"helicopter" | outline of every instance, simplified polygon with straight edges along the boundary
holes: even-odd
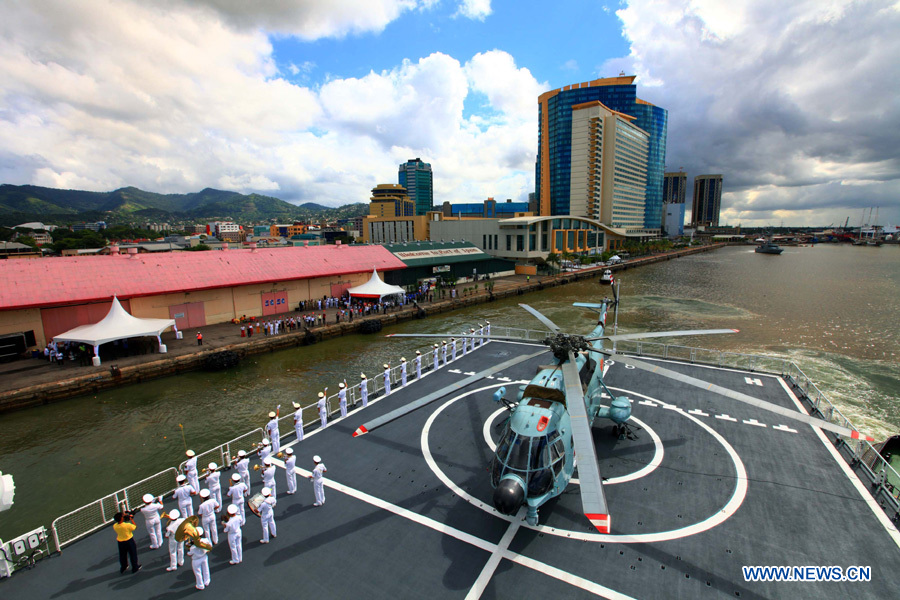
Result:
[[[568,334],[536,309],[524,304],[519,305],[550,329],[540,351],[517,357],[474,374],[362,425],[353,433],[354,438],[360,436],[480,380],[549,351],[553,354],[554,364],[540,366],[532,381],[518,389],[515,403],[505,398],[505,387],[495,391],[494,400],[503,403],[510,413],[496,446],[490,469],[494,509],[507,516],[517,515],[522,507],[526,508],[525,520],[531,526],[537,525],[539,507],[565,491],[574,474],[577,462],[582,508],[586,517],[600,533],[610,534],[611,522],[592,434],[593,423],[598,418],[612,420],[615,435],[635,439],[629,423],[632,402],[627,397],[614,395],[603,381],[604,361],[610,359],[740,401],[765,410],[855,439],[875,440],[854,430],[784,408],[772,403],[606,349],[603,342],[682,336],[739,333],[738,329],[687,330],[611,335],[605,335],[608,308],[618,304],[618,294],[614,300],[604,299],[598,303],[573,303],[575,307],[590,309],[600,315],[595,328],[587,335]],[[536,343],[532,340],[512,336],[475,335],[466,337]],[[386,337],[446,337],[440,334],[392,334]]]

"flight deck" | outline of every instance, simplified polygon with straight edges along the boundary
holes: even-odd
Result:
[[[415,381],[371,402],[296,442],[293,435],[282,436],[282,447],[291,445],[297,455],[298,494],[286,495],[283,469],[277,473],[276,539],[260,545],[260,519],[248,512],[243,532],[243,563],[232,566],[224,535],[210,554],[211,585],[203,592],[196,591],[189,560],[175,572],[167,572],[168,550],[151,550],[142,517],[136,517],[141,573],[119,575],[115,535],[110,526],[67,547],[60,553],[0,583],[3,599],[179,598],[202,593],[220,598],[299,597],[440,598],[893,598],[900,587],[900,537],[823,432],[734,400],[613,361],[605,361],[605,384],[616,394],[630,398],[635,439],[620,439],[609,420],[597,419],[592,430],[611,520],[611,534],[601,534],[584,516],[575,477],[564,493],[540,507],[538,524],[530,527],[523,517],[502,515],[492,507],[491,460],[507,411],[491,398],[498,387],[513,391],[530,380],[550,354],[541,355],[454,392],[421,409],[357,438],[351,435],[362,424],[498,363],[539,350],[541,345],[494,341]],[[664,367],[801,412],[802,407],[790,383],[775,375],[665,361]],[[869,582],[745,581],[743,566],[831,566],[871,568]],[[325,505],[314,508],[312,486],[307,480],[316,454],[327,466]],[[251,471],[254,494],[261,488],[260,474]]]

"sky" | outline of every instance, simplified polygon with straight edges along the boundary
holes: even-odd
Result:
[[[293,203],[314,202],[328,206],[367,201],[375,184],[397,182],[398,164],[417,157],[433,165],[435,202],[477,202],[487,198],[525,200],[534,189],[538,94],[567,85],[620,74],[637,75],[638,97],[668,109],[667,169],[696,174],[720,173],[724,178],[721,223],[750,226],[860,224],[877,206],[878,224],[900,224],[900,2],[887,0],[650,0],[541,2],[529,0],[112,0],[4,0],[0,34],[0,183],[105,191],[130,186],[161,193],[187,193],[207,187],[276,196]]]

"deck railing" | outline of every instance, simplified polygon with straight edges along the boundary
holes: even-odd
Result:
[[[621,341],[616,344],[617,352],[749,371],[782,375],[800,392],[803,399],[820,417],[855,430],[854,426],[798,366],[789,360],[777,357],[736,353],[643,341]],[[174,491],[176,477],[183,467],[183,462],[178,469],[171,467],[141,481],[92,502],[54,520],[52,525],[53,539],[57,550],[111,523],[114,514],[123,508],[133,509],[140,506],[145,493],[164,496]],[[873,494],[886,510],[891,506],[895,512],[900,511],[900,487],[888,484],[891,480],[900,482],[900,476],[881,456],[869,442],[834,436],[836,444],[847,452],[849,460],[867,475],[873,486]],[[265,435],[260,427],[198,455],[198,467],[202,469],[210,462],[229,467],[238,450],[254,451]],[[539,342],[549,334],[545,331],[492,326],[491,335],[516,337]],[[381,395],[384,389],[383,370],[378,368],[368,380],[368,395],[373,400]],[[279,420],[280,435],[293,434],[293,409],[288,408]],[[316,402],[303,407],[304,427],[317,424],[319,420]],[[422,373],[433,370],[432,344],[422,348]],[[359,383],[347,387],[348,410],[360,401]],[[336,393],[327,397],[328,419],[339,409],[339,399]],[[401,377],[399,362],[390,369],[392,386],[399,385]],[[407,362],[408,381],[415,381],[414,361]],[[450,363],[451,354],[448,348],[448,362],[444,362],[439,351],[439,369]],[[462,338],[457,338],[458,348],[457,357],[462,356]]]

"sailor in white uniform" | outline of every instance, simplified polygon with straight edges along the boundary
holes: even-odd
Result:
[[[223,505],[221,492],[220,477],[221,473],[218,471],[218,467],[216,463],[213,462],[208,464],[208,474],[206,478],[206,483],[211,494],[218,504],[217,512],[221,511]]]
[[[192,570],[195,576],[195,589],[202,590],[210,584],[210,577],[208,561],[207,550],[195,543],[191,545],[189,552],[192,562]],[[209,539],[203,537],[205,532],[203,527],[199,527],[195,530],[200,537],[199,541],[206,544],[210,543]]]
[[[439,344],[434,344],[432,352],[433,356],[433,369],[436,370],[439,368]]]
[[[339,406],[342,419],[347,416],[347,394],[346,383],[342,382],[339,385],[339,390],[338,394],[339,400]]]
[[[263,482],[263,486],[270,488],[273,496],[277,495],[275,479],[276,468],[271,457],[267,457],[264,462],[263,467],[261,470],[261,474]]]
[[[268,439],[263,439],[261,446],[259,450],[259,459],[262,464],[272,453],[271,444]]]
[[[265,429],[271,443],[272,453],[277,454],[280,450],[280,434],[278,420],[280,413],[280,404],[275,411],[271,411],[268,413],[269,419]]]
[[[485,324],[484,333],[486,336],[490,336],[490,321],[487,321],[486,319]]]
[[[326,396],[325,392],[319,392],[317,404],[318,412],[320,419],[322,429],[327,426],[327,415],[326,400]]]
[[[384,370],[383,375],[384,391],[385,397],[391,393],[390,365],[385,363],[383,366]]]
[[[184,542],[178,542],[175,538],[175,532],[184,520],[179,511],[176,509],[168,512],[169,523],[166,528],[165,536],[169,541],[170,566],[165,570],[173,571],[184,564]]]
[[[250,485],[249,462],[246,451],[240,450],[238,453],[238,459],[236,466],[237,471],[244,485],[244,495],[249,496]]]
[[[272,537],[277,537],[277,531],[274,518],[274,508],[276,505],[276,500],[273,496],[272,491],[267,487],[263,487],[262,492],[265,499],[259,508],[260,512],[262,531],[262,538],[260,543],[267,544],[269,542],[270,532]]]
[[[478,338],[478,347],[481,347],[484,343],[484,337],[483,339],[484,331],[484,327],[483,325],[479,323],[478,334],[479,336],[483,336]]]
[[[414,364],[416,372],[416,380],[421,379],[422,375],[421,370],[421,362],[422,364],[421,352],[417,350],[416,355],[414,360]]]
[[[150,549],[156,549],[162,546],[163,538],[160,515],[157,512],[163,508],[162,497],[156,498],[151,494],[144,494],[143,499],[144,505],[141,509],[150,538]]]
[[[455,339],[456,338],[451,338],[451,361],[455,361],[457,357],[457,343]]]
[[[404,356],[401,359],[401,386],[404,387],[407,385],[407,362]]]
[[[468,350],[469,339],[464,336],[469,335],[464,331],[461,338],[462,340],[462,356],[465,356],[467,354]]]
[[[226,509],[229,517],[223,528],[228,537],[228,542],[231,553],[231,559],[228,564],[234,565],[242,562],[242,533],[241,528],[243,524],[243,520],[236,505],[232,504]]]
[[[316,501],[313,506],[321,506],[325,503],[324,484],[323,477],[327,470],[321,458],[317,455],[313,457],[313,459],[315,466],[311,475],[307,477],[313,481],[314,491]]]
[[[470,351],[474,351],[476,348],[477,341],[475,337],[471,337],[473,338],[470,338]],[[474,328],[470,328],[470,336],[475,336],[476,334],[476,329]]]
[[[185,463],[184,468],[184,472],[190,484],[196,492],[200,490],[199,481],[199,477],[197,469],[197,458],[193,450],[187,450],[185,455],[189,458]]]
[[[285,453],[286,457],[284,462],[285,468],[287,487],[287,494],[291,495],[296,492],[296,474],[295,470],[296,462],[296,457],[293,452],[293,448],[286,448]]]
[[[368,403],[367,376],[363,373],[361,373],[361,379],[359,387],[360,395],[363,407],[366,407]]]
[[[245,522],[245,502],[244,497],[246,493],[246,486],[243,482],[240,474],[234,473],[231,478],[232,482],[227,494],[231,501],[232,505],[237,506],[242,526]]]
[[[218,543],[218,534],[215,522],[216,513],[220,505],[212,498],[209,490],[205,489],[200,491],[201,502],[198,508],[198,513],[201,518],[201,525],[208,531],[213,544]]]
[[[187,478],[183,475],[179,475],[176,479],[178,486],[175,490],[172,497],[178,501],[179,509],[185,517],[192,516],[194,513],[192,496],[197,495],[197,491],[187,482]]]
[[[303,410],[299,402],[295,401],[291,403],[296,410],[293,416],[294,424],[295,431],[297,440],[302,441],[304,436],[303,425]]]
[[[442,362],[446,367],[447,361],[448,346],[446,340],[442,340],[441,352],[442,354]]]

